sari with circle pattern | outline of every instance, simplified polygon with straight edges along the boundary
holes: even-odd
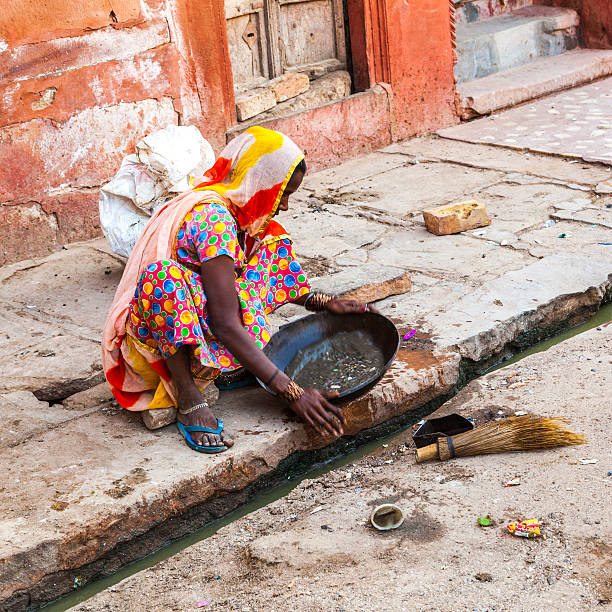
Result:
[[[241,365],[213,334],[206,310],[206,290],[200,278],[200,265],[211,258],[225,255],[233,260],[236,288],[243,325],[261,349],[271,337],[268,314],[283,304],[294,300],[310,291],[308,280],[295,256],[290,237],[282,225],[273,219],[286,185],[303,155],[296,145],[284,135],[261,128],[252,128],[228,144],[215,164],[189,194],[193,206],[181,205],[179,223],[173,218],[174,231],[166,234],[172,241],[163,258],[148,260],[138,242],[126,269],[134,275],[130,262],[137,252],[141,260],[130,298],[123,310],[123,328],[112,316],[118,309],[115,303],[108,318],[123,336],[115,335],[114,345],[120,349],[106,352],[105,371],[116,398],[123,407],[132,410],[163,408],[175,405],[175,391],[165,360],[181,346],[192,346],[192,372],[197,385],[202,389],[220,373],[237,369]],[[108,320],[104,339],[110,332]]]

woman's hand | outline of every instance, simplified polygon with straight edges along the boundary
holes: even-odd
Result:
[[[346,420],[340,409],[329,402],[328,400],[337,396],[337,392],[328,393],[319,391],[314,389],[304,389],[304,392],[300,398],[290,404],[290,408],[299,416],[316,430],[321,436],[330,435],[337,437],[342,436],[344,432],[343,427],[346,423]]]
[[[327,310],[335,314],[362,313],[368,311],[380,314],[380,313],[372,304],[366,304],[352,300],[346,300],[335,298],[328,303],[326,307]]]

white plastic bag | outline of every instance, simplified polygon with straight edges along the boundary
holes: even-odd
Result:
[[[135,145],[139,161],[147,167],[162,182],[167,192],[178,193],[186,191],[189,187],[188,180],[190,176],[201,175],[214,164],[214,153],[210,144],[201,135],[198,129],[194,126],[171,126],[149,135]]]
[[[101,227],[113,251],[128,258],[135,243],[153,212],[164,203],[189,188],[189,181],[192,176],[200,176],[214,164],[214,151],[195,126],[172,126],[147,136],[135,145],[137,153],[124,158],[119,170],[110,182],[101,188],[99,202]]]

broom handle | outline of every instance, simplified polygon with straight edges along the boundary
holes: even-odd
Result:
[[[433,444],[417,449],[416,454],[416,462],[419,463],[430,460],[439,458],[437,442]]]

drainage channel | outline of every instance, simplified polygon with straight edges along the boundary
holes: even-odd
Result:
[[[612,301],[601,307],[594,316],[580,324],[559,333],[517,353],[509,359],[495,364],[486,370],[483,375],[504,367],[511,365],[527,357],[537,353],[545,351],[554,346],[570,338],[602,325],[612,322]]]
[[[284,484],[270,488],[255,499],[222,517],[171,543],[143,558],[127,565],[110,576],[97,580],[70,594],[43,607],[46,612],[63,612],[81,603],[132,575],[146,569],[209,537],[225,526],[287,495],[304,480],[316,478],[327,473],[341,468],[379,449],[381,446],[411,427],[423,417],[423,413],[415,413],[413,419],[385,436],[372,440],[352,451],[315,465],[303,474],[288,478]],[[544,351],[570,338],[602,325],[612,322],[612,303],[608,303],[600,308],[592,318],[515,354],[510,358],[495,364],[481,374],[485,374],[515,363],[531,355]]]

